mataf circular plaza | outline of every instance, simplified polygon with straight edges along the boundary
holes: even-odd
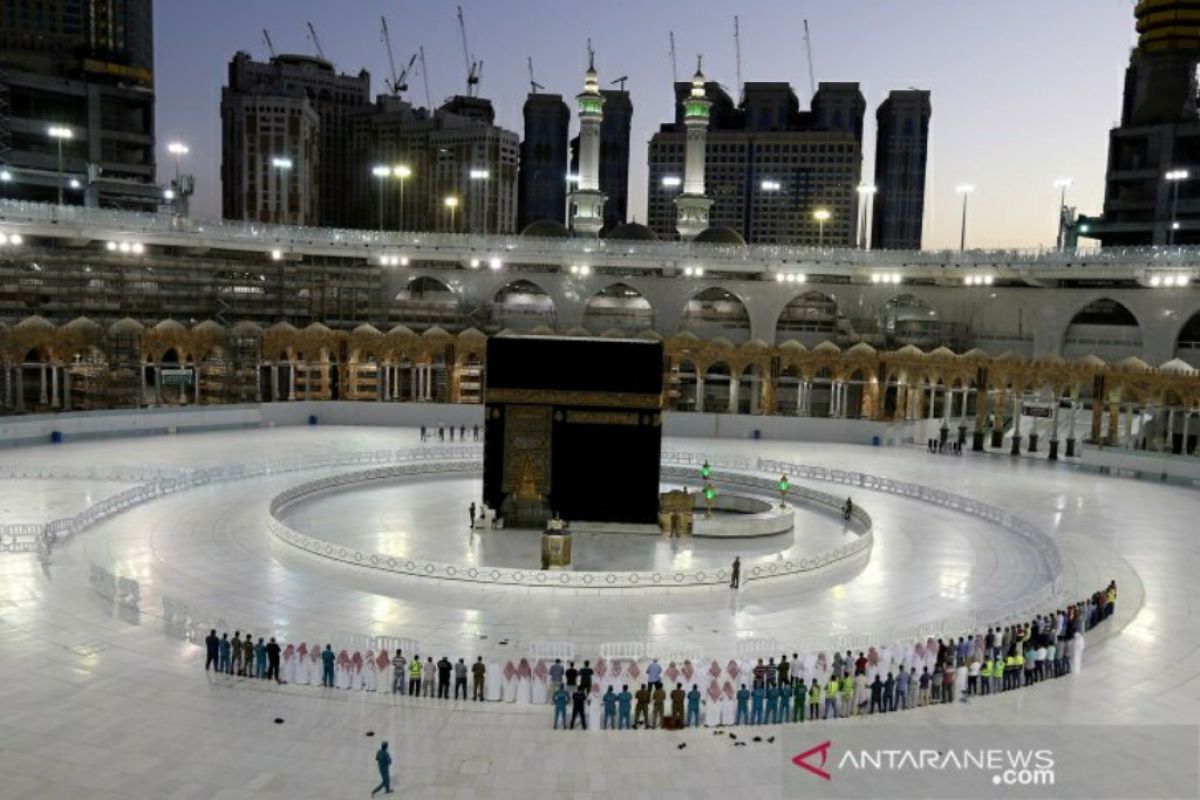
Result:
[[[145,295],[117,298],[118,310],[32,316],[0,326],[0,572],[3,576],[0,749],[4,797],[336,797],[357,795],[379,741],[389,742],[397,790],[427,797],[526,796],[777,797],[829,767],[813,756],[853,735],[1088,725],[1193,724],[1197,716],[1194,603],[1200,379],[1191,365],[1199,304],[1184,255],[1077,256],[887,254],[678,244],[592,242],[587,272],[569,269],[586,251],[580,240],[380,234],[167,224],[141,216],[5,205],[6,268],[74,262],[88,275],[144,271]],[[275,296],[227,292],[248,311],[216,317],[181,286],[254,281],[230,263],[268,262],[283,248],[288,275],[357,265],[372,317],[331,306],[307,325],[269,324]],[[1093,797],[1145,763],[1101,743],[1070,791]],[[1156,770],[1194,769],[1187,736],[1183,750],[1157,750]],[[1126,276],[1104,290],[1071,282],[1080,268]],[[1177,796],[1178,783],[1148,775],[1146,796]],[[161,309],[158,323],[134,307],[145,299]],[[664,684],[661,720],[652,689]]]

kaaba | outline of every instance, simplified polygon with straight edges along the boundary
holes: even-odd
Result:
[[[663,348],[660,342],[639,340],[505,335],[488,339],[485,381],[484,499],[491,508],[502,509],[519,499],[527,504],[542,501],[547,514],[557,514],[564,520],[657,524],[662,415]],[[505,514],[505,526],[537,524],[512,519]]]

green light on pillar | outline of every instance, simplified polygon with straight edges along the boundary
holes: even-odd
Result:
[[[701,476],[706,480],[710,477],[711,473],[711,468],[708,462],[706,460],[701,468]]]
[[[710,501],[714,500],[716,496],[716,492],[714,487],[710,484],[706,484],[704,488],[704,495],[706,499]]]
[[[790,483],[787,475],[785,473],[781,478],[779,482],[779,488],[781,492],[787,492],[790,487]]]

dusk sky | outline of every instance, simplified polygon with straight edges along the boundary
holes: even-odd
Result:
[[[1069,202],[1090,214],[1101,210],[1108,131],[1119,118],[1123,74],[1135,36],[1131,0],[1006,0],[1000,4],[954,0],[693,0],[611,0],[585,3],[578,0],[464,0],[470,48],[485,64],[481,94],[494,102],[499,124],[521,134],[521,107],[528,89],[526,58],[533,56],[537,80],[550,92],[572,96],[581,89],[588,36],[592,38],[603,83],[626,75],[635,108],[630,176],[630,214],[645,221],[646,143],[659,124],[673,117],[668,32],[674,30],[681,78],[691,74],[697,53],[702,53],[708,78],[736,86],[733,15],[741,16],[744,81],[791,81],[807,108],[809,96],[802,20],[810,20],[817,81],[859,81],[868,104],[863,175],[870,181],[874,159],[874,110],[889,90],[913,87],[931,90],[933,107],[925,235],[926,248],[957,247],[960,218],[956,184],[972,182],[969,246],[983,247],[1052,245],[1056,234],[1057,177],[1073,177]],[[341,72],[371,71],[373,93],[381,93],[388,68],[378,17],[387,15],[398,63],[425,45],[434,104],[465,87],[465,71],[453,1],[210,0],[200,3],[171,1],[156,3],[156,74],[160,174],[167,177],[174,168],[165,144],[180,139],[192,147],[185,167],[197,176],[196,214],[219,215],[220,95],[229,59],[238,49],[266,59],[261,28],[268,28],[278,52],[314,52],[304,21],[313,21],[326,54]],[[409,99],[424,105],[422,78],[410,79]]]

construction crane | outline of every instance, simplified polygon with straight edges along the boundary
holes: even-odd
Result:
[[[391,45],[389,32],[386,17],[381,16],[381,36],[386,48],[391,77],[390,86],[387,87],[392,95],[400,94],[397,88],[399,83]]]
[[[262,31],[266,45],[272,58],[276,58],[276,52],[269,34],[268,30],[264,28]]]
[[[619,85],[620,91],[625,92],[625,85],[628,79],[628,76],[623,76],[619,78],[610,82],[610,85]]]
[[[810,91],[814,96],[816,92],[815,74],[813,64],[812,48],[808,20],[804,19],[804,39],[807,56],[810,85]]]
[[[742,67],[740,31],[740,24],[739,17],[735,15],[734,20],[734,36],[736,60],[736,70],[737,92],[739,106],[744,99],[743,92]]]
[[[321,45],[315,28],[311,21],[307,21],[307,26],[310,36],[317,51],[318,56],[324,61],[328,61]]]
[[[423,80],[426,99],[426,107],[431,113],[433,109],[428,73],[424,49],[422,44],[418,52],[420,63],[420,69]]]
[[[482,71],[482,63],[474,60],[469,50],[463,10],[461,4],[457,8],[457,18],[460,30],[464,59],[467,75],[467,97],[477,97]]]
[[[669,40],[670,44],[669,51],[669,56],[671,63],[673,83],[678,83],[677,57],[676,56],[675,40],[673,30],[669,34]]]
[[[544,86],[536,82],[534,75],[534,69],[531,55],[528,59],[528,69],[530,81],[531,94],[535,94],[540,90],[544,89]]]

